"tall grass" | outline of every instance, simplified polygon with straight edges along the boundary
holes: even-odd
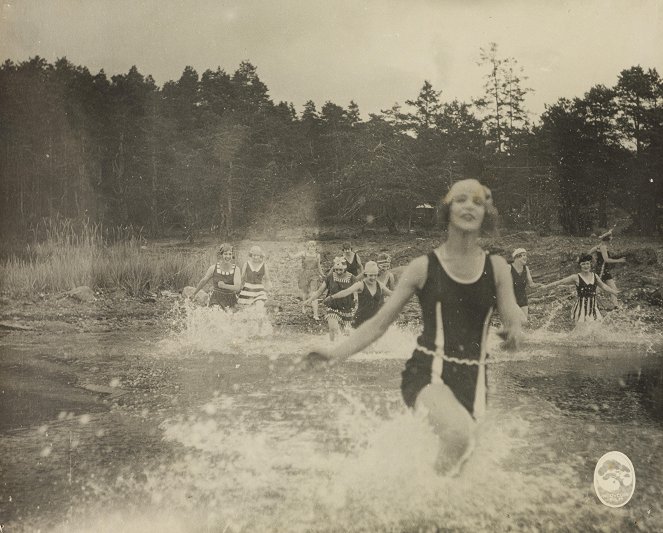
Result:
[[[0,263],[0,291],[10,296],[28,296],[35,293],[59,293],[84,284],[94,289],[126,291],[129,295],[136,296],[161,289],[180,290],[187,285],[196,283],[201,277],[209,263],[210,258],[162,248],[145,246],[141,231],[131,227],[117,228],[104,228],[101,224],[75,223],[65,219],[44,220],[34,231],[35,242],[27,245],[19,253],[14,252]]]

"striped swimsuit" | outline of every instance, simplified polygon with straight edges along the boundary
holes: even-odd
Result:
[[[354,295],[350,295],[342,298],[332,300],[329,304],[327,310],[327,315],[336,318],[340,325],[344,327],[350,326],[354,318],[355,308]],[[330,296],[350,287],[355,281],[354,277],[347,271],[340,276],[333,272],[326,277],[325,282],[327,293]]]
[[[592,273],[592,283],[586,283],[584,279],[578,273],[578,282],[576,286],[578,299],[572,310],[572,318],[577,322],[597,321],[603,319],[598,309],[596,295],[597,283],[596,278],[596,274]]]
[[[239,295],[238,303],[241,305],[250,305],[258,301],[266,301],[267,297],[263,281],[265,273],[265,266],[263,261],[258,269],[254,271],[249,261],[245,264],[244,279],[244,283]]]

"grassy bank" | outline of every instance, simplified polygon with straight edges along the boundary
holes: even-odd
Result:
[[[106,230],[100,225],[81,224],[77,226],[67,221],[44,223],[43,227],[36,229],[41,235],[40,241],[5,254],[6,258],[0,263],[0,291],[10,297],[23,297],[39,293],[55,293],[70,290],[75,287],[85,285],[98,290],[121,290],[132,296],[136,296],[160,289],[180,289],[185,285],[195,283],[212,260],[213,250],[210,250],[209,258],[199,253],[194,255],[184,250],[175,250],[146,245],[141,235],[130,228]]]

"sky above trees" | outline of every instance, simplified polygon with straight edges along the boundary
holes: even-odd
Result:
[[[299,111],[308,99],[321,105],[328,100],[344,106],[354,99],[363,115],[378,112],[415,95],[425,79],[446,99],[469,100],[482,95],[485,70],[478,66],[481,48],[498,42],[501,55],[515,58],[528,76],[527,85],[535,91],[527,96],[527,107],[537,115],[560,97],[581,96],[592,84],[614,85],[617,72],[634,65],[663,70],[663,4],[657,0],[473,0],[392,1],[388,0],[308,0],[304,1],[230,0],[205,0],[194,2],[75,0],[5,0],[0,8],[0,58],[22,61],[38,54],[51,62],[62,56],[95,72],[103,68],[108,75],[127,72],[133,64],[144,74],[151,74],[159,85],[179,78],[187,64],[201,72],[211,67],[231,70],[244,59],[251,61],[270,90],[271,99],[293,102]]]

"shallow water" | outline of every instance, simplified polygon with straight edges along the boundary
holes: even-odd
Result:
[[[178,318],[170,335],[79,335],[64,339],[6,337],[1,348],[1,371],[14,364],[5,400],[25,414],[6,421],[0,441],[3,480],[0,514],[9,531],[416,531],[663,530],[663,464],[663,352],[659,339],[630,323],[577,334],[534,330],[520,353],[503,353],[491,339],[489,410],[481,429],[477,449],[457,478],[440,477],[433,469],[439,443],[424,420],[404,409],[399,392],[400,371],[414,344],[416,328],[393,328],[373,347],[343,364],[315,372],[301,372],[296,359],[322,338],[259,324],[250,316],[229,317],[217,310],[188,309]],[[626,452],[635,466],[636,492],[625,508],[611,509],[598,502],[592,485],[596,461],[609,450]],[[41,400],[28,409],[18,393],[24,383]],[[43,380],[45,360],[51,375],[60,378]]]

